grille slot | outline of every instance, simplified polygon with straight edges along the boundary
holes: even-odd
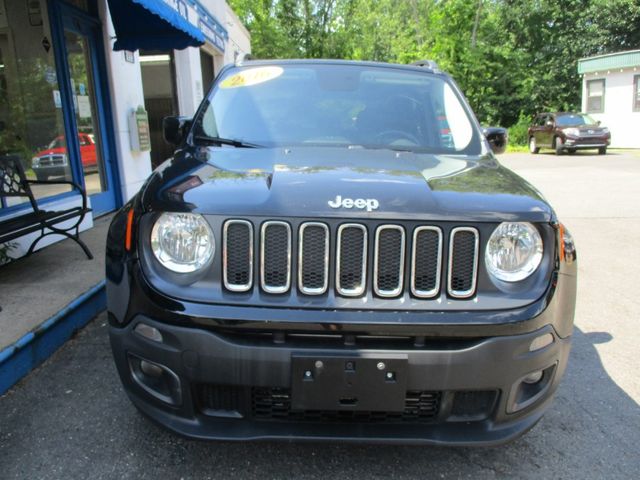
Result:
[[[326,224],[314,222],[308,222],[300,225],[299,238],[298,263],[298,287],[301,292],[308,295],[319,295],[326,292],[328,285],[329,253],[329,230]]]
[[[267,221],[262,224],[261,233],[261,287],[265,292],[275,294],[288,292],[291,282],[291,229],[288,223],[279,221]]]
[[[442,237],[442,231],[437,227],[424,226],[416,228],[414,231],[412,249],[412,266],[411,289],[413,295],[422,298],[432,298],[438,295],[440,288],[440,283],[442,264],[442,250],[443,246]]]
[[[475,291],[477,278],[479,237],[478,231],[474,228],[468,227],[460,227],[452,229],[450,236],[448,279],[448,291],[449,295],[455,298],[467,298],[472,296]]]
[[[404,230],[401,226],[393,225],[382,225],[376,230],[375,243],[374,270],[374,290],[377,295],[383,297],[393,297],[399,295],[403,288],[405,248],[405,234]]]
[[[435,420],[439,411],[440,405],[441,392],[415,391],[407,391],[405,399],[405,409],[401,412],[340,410],[313,410],[295,411],[291,409],[291,397],[290,390],[286,388],[273,388],[253,387],[252,392],[252,416],[254,420],[293,421],[344,423],[391,423],[414,422],[429,422]]]
[[[339,294],[352,297],[361,295],[365,292],[367,261],[367,231],[365,226],[360,224],[344,224],[339,227],[337,235],[336,274],[336,288]]]
[[[245,220],[229,220],[224,224],[223,233],[223,280],[225,288],[234,292],[245,292],[251,289],[253,284],[253,227],[251,223]]]

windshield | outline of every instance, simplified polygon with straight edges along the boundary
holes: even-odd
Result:
[[[279,66],[257,66],[230,69],[218,80],[195,123],[195,136],[220,137],[262,146],[283,146],[318,145],[372,148],[385,148],[443,153],[479,154],[481,141],[458,95],[444,78],[432,74],[389,68],[360,65],[315,64],[311,65],[290,64]]]
[[[65,141],[64,137],[60,136],[51,141],[47,148],[49,149],[64,148],[65,146]]]
[[[593,119],[593,118],[586,114],[567,114],[556,117],[556,124],[559,126],[569,126],[592,125],[597,125],[597,121]]]

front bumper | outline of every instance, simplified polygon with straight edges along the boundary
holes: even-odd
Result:
[[[69,174],[70,170],[69,166],[65,165],[53,165],[51,166],[36,166],[32,167],[33,171],[38,175],[57,176],[65,176]]]
[[[527,334],[434,343],[397,348],[379,348],[373,344],[356,347],[345,344],[329,344],[325,337],[297,339],[266,340],[204,329],[171,325],[140,315],[125,328],[110,327],[110,337],[116,363],[124,387],[134,404],[149,417],[173,431],[192,438],[227,440],[288,439],[363,441],[463,445],[494,445],[514,439],[535,425],[549,405],[565,369],[570,348],[570,337],[560,338],[550,324]],[[337,406],[334,412],[293,410],[291,400],[293,357],[306,356],[321,359],[333,356],[357,359],[367,358],[384,359],[390,354],[407,359],[407,410],[387,416],[384,412],[350,412],[351,406]],[[147,382],[139,370],[140,359],[162,367],[168,383],[163,387]],[[157,329],[163,341],[150,340],[133,330],[141,323]],[[532,341],[545,333],[553,336],[553,343],[533,352],[528,351]],[[536,388],[522,383],[523,377],[540,370],[545,371]],[[410,398],[426,398],[425,409],[417,416],[409,408]]]
[[[591,149],[607,147],[610,145],[610,137],[602,136],[604,137],[577,137],[567,136],[564,142],[565,148],[578,149]]]

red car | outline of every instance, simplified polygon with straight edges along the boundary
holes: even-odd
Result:
[[[70,168],[64,136],[57,136],[49,145],[46,149],[36,153],[32,160],[32,168],[35,173],[38,180],[46,180],[52,176],[65,176],[70,175]],[[82,164],[84,172],[97,171],[97,155],[94,135],[85,133],[78,134]]]
[[[537,115],[533,123],[528,129],[529,149],[532,154],[537,154],[541,148],[551,148],[559,155],[567,151],[571,154],[580,149],[597,149],[599,154],[605,154],[610,143],[611,135],[608,128],[603,126],[598,122],[585,113],[560,112],[562,113],[544,113]]]

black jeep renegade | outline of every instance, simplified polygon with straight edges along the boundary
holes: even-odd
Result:
[[[500,165],[493,154],[505,148],[504,130],[482,130],[454,81],[429,61],[413,65],[298,60],[248,62],[223,69],[193,119],[167,118],[164,123],[165,139],[177,145],[176,153],[153,173],[141,190],[112,220],[107,244],[107,287],[111,345],[124,388],[139,410],[171,430],[190,437],[208,439],[335,439],[355,441],[491,445],[511,440],[534,426],[549,406],[567,364],[574,314],[577,263],[573,242],[549,205],[531,185]]]

